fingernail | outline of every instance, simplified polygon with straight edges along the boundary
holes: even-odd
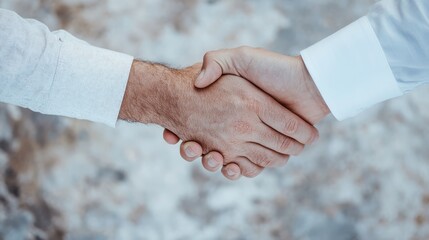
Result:
[[[203,80],[205,72],[205,70],[202,70],[198,76],[195,82],[196,87],[197,86],[201,84]]]
[[[192,148],[188,146],[188,147],[185,148],[185,154],[189,157],[196,157],[197,155],[195,152]]]
[[[226,169],[228,170],[226,171],[228,176],[232,176],[231,177],[236,175],[236,172],[230,169]]]
[[[211,156],[208,156],[208,165],[212,168],[214,168],[218,166],[218,162]]]

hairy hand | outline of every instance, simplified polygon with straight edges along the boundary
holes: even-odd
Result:
[[[122,119],[141,122],[158,124],[172,131],[176,135],[185,141],[193,140],[199,142],[202,153],[217,151],[223,154],[225,164],[233,164],[230,170],[239,169],[244,176],[254,177],[265,167],[282,165],[287,162],[289,155],[295,155],[301,152],[305,144],[314,141],[318,135],[317,130],[308,123],[286,109],[271,97],[261,91],[249,82],[235,76],[223,76],[222,80],[205,89],[195,89],[194,83],[201,66],[197,65],[183,70],[174,70],[158,65],[146,64],[133,71],[136,76],[145,76],[139,81],[130,81],[124,98],[123,108],[120,115]],[[132,89],[139,89],[136,93]]]

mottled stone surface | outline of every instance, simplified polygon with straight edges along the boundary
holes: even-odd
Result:
[[[0,105],[0,239],[60,239],[83,240],[126,239],[331,239],[429,239],[429,109],[428,87],[424,87],[409,95],[377,106],[354,118],[340,123],[329,117],[319,125],[321,136],[318,144],[308,147],[302,156],[292,159],[286,168],[265,171],[259,178],[228,182],[219,174],[206,173],[198,162],[190,164],[180,159],[177,148],[163,144],[160,127],[122,123],[115,129],[96,124],[54,117],[49,117],[5,105]],[[128,53],[141,58],[168,63],[173,66],[185,66],[200,60],[205,51],[219,48],[246,45],[265,47],[284,53],[292,54],[339,29],[365,13],[374,1],[370,0],[266,0],[262,1],[194,0],[26,0],[20,1],[2,0],[0,7],[12,9],[24,16],[39,19],[54,29],[63,28],[93,44]]]

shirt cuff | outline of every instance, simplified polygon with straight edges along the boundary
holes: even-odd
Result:
[[[331,112],[339,121],[356,115],[362,111],[380,102],[402,95],[402,91],[400,90],[376,35],[367,17],[363,17],[325,39],[306,49],[301,52],[302,57],[307,68],[314,81]]]
[[[112,51],[91,46],[84,42],[77,39],[65,32],[58,33],[59,39],[62,43],[55,75],[54,80],[50,89],[48,96],[41,109],[45,112],[56,115],[60,115],[103,123],[109,126],[114,127],[117,121],[133,60],[132,56]]]

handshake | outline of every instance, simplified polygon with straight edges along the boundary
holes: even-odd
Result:
[[[172,69],[162,65],[137,60],[133,63],[119,116],[119,118],[127,121],[158,124],[165,128],[164,139],[171,144],[176,144],[182,138],[181,156],[191,162],[202,155],[202,165],[209,171],[217,171],[221,166],[223,175],[230,180],[236,180],[242,175],[248,177],[256,177],[264,168],[281,166],[287,163],[289,156],[299,155],[306,145],[315,142],[318,138],[318,132],[314,125],[330,113],[328,108],[313,81],[301,57],[290,57],[259,49],[247,47],[209,52],[204,57],[203,65],[197,64],[181,70]]]

